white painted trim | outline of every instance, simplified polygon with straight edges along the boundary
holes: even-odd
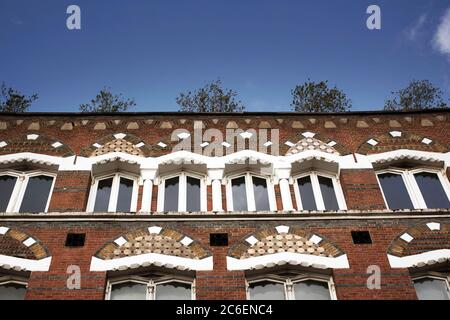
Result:
[[[330,257],[326,257],[304,254],[285,252],[284,252],[243,259],[238,259],[227,256],[227,270],[243,270],[260,269],[273,266],[286,264],[297,265],[322,269],[326,268],[341,269],[349,268],[349,263],[346,255],[345,254],[335,258]]]
[[[162,284],[169,283],[182,283],[187,284],[191,286],[191,299],[194,300],[196,299],[195,294],[195,279],[189,280],[183,279],[174,275],[169,275],[167,276],[163,276],[162,279],[156,279],[141,277],[135,277],[131,276],[118,279],[114,280],[108,280],[107,287],[105,295],[105,300],[110,300],[111,298],[112,286],[123,283],[131,282],[134,283],[142,284],[147,286],[146,295],[146,300],[155,300],[157,290],[157,286]]]
[[[12,256],[0,255],[0,267],[6,269],[12,269],[20,271],[22,270],[27,271],[48,271],[51,263],[52,257],[48,257],[43,259],[37,260],[28,259],[13,257]]]
[[[327,283],[331,301],[332,300],[337,300],[337,297],[333,280],[331,276],[325,276],[308,273],[304,274],[300,273],[298,274],[294,274],[291,276],[286,277],[275,274],[269,274],[263,277],[259,277],[255,279],[246,280],[246,292],[247,300],[251,300],[250,293],[249,289],[251,284],[256,284],[259,282],[270,282],[282,284],[284,285],[284,290],[285,300],[295,300],[295,293],[294,288],[295,284],[300,283],[306,281],[313,281],[318,282]]]
[[[87,208],[87,212],[94,213],[95,204],[99,181],[111,178],[113,179],[112,183],[111,190],[108,207],[108,212],[116,212],[120,182],[121,177],[133,181],[133,185],[131,201],[130,206],[130,212],[136,212],[137,208],[137,204],[138,192],[139,184],[138,183],[139,177],[128,173],[120,172],[110,173],[112,174],[101,175],[94,178],[94,182],[91,186],[88,202]]]
[[[166,211],[164,207],[165,197],[165,180],[173,178],[178,177],[178,212],[186,212],[187,208],[187,177],[191,177],[200,181],[200,212],[207,212],[207,195],[206,176],[196,173],[189,171],[181,171],[176,173],[168,174],[158,178],[158,182],[157,209],[158,212],[162,212]]]
[[[372,163],[387,163],[401,159],[413,159],[431,163],[436,162],[444,162],[446,167],[450,166],[450,152],[442,153],[402,149],[376,154],[366,155],[358,154],[341,156],[336,154],[331,154],[318,150],[307,150],[293,155],[285,156],[276,156],[267,154],[252,150],[243,150],[221,157],[206,156],[187,151],[178,151],[158,157],[142,157],[120,152],[114,152],[89,158],[80,156],[77,156],[75,162],[75,156],[63,157],[52,156],[27,152],[3,155],[0,155],[0,164],[10,163],[22,161],[27,161],[50,165],[59,166],[59,170],[64,171],[90,171],[93,164],[100,164],[117,160],[130,163],[134,163],[144,167],[157,167],[162,164],[169,163],[184,163],[205,164],[209,167],[219,167],[249,159],[255,161],[265,164],[273,164],[275,167],[289,165],[296,162],[314,159],[327,162],[334,162],[338,164],[340,169],[352,169],[373,168]],[[354,161],[356,156],[357,162]]]
[[[151,208],[153,188],[153,180],[151,179],[144,179],[143,186],[142,199],[140,212],[151,212]]]
[[[232,180],[239,178],[244,177],[245,181],[245,186],[247,201],[247,211],[252,212],[256,211],[256,205],[255,201],[254,192],[253,177],[264,179],[266,182],[266,187],[269,204],[269,211],[277,211],[276,198],[275,193],[274,186],[269,177],[258,174],[251,172],[240,173],[231,175],[226,178],[227,182],[226,188],[227,194],[227,211],[234,211],[232,185]]]
[[[56,175],[57,174],[42,170],[35,170],[24,172],[20,172],[13,170],[7,170],[5,171],[0,171],[0,176],[13,176],[17,178],[16,182],[13,189],[6,211],[11,213],[15,212],[19,212],[20,210],[27,187],[29,179],[36,176],[46,176],[52,178],[52,183],[49,192],[45,207],[43,212],[47,212],[51,199],[56,179]]]
[[[440,210],[429,209],[428,213],[421,210],[399,210],[395,211],[387,210],[379,210],[376,215],[367,214],[368,211],[351,210],[344,212],[331,213],[315,212],[306,216],[303,212],[283,213],[266,212],[250,213],[210,213],[199,215],[197,213],[193,214],[153,215],[146,215],[107,213],[99,213],[95,215],[85,212],[79,212],[61,213],[51,212],[44,215],[26,214],[0,214],[2,221],[50,221],[54,222],[69,221],[121,221],[150,222],[187,221],[284,221],[337,220],[380,220],[403,219],[413,220],[426,219],[437,219],[450,218],[450,214],[445,214]],[[450,212],[447,208],[444,212]]]
[[[322,176],[328,178],[332,180],[334,190],[339,210],[347,210],[345,198],[338,178],[334,175],[322,172],[323,171],[308,171],[293,177],[294,183],[294,193],[297,204],[297,210],[303,210],[303,207],[299,189],[297,180],[304,177],[310,176],[311,183],[317,210],[327,210],[324,203],[320,186],[318,179],[318,176]]]
[[[425,265],[430,265],[436,263],[444,262],[450,259],[450,249],[442,249],[438,250],[435,250],[413,255],[402,257],[398,257],[388,254],[388,259],[392,268],[407,268],[420,266]]]
[[[390,208],[388,204],[381,184],[379,179],[379,175],[388,173],[400,175],[402,178],[408,193],[408,195],[413,205],[414,209],[427,209],[427,206],[421,191],[418,185],[414,175],[421,172],[424,172],[436,174],[447,197],[450,203],[450,183],[446,177],[442,169],[430,168],[420,166],[411,169],[395,168],[389,168],[384,170],[380,170],[376,172],[377,179],[385,204],[388,209]]]
[[[99,271],[122,270],[142,266],[152,265],[183,270],[208,271],[213,270],[213,258],[212,256],[199,260],[185,258],[154,253],[145,254],[134,256],[108,260],[102,260],[96,257],[92,257],[90,267],[90,271]]]

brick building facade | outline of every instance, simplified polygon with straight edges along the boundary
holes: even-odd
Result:
[[[450,134],[450,114],[447,109],[416,112],[361,112],[334,114],[265,113],[213,114],[164,113],[84,114],[2,114],[0,120],[0,297],[35,299],[158,299],[177,298],[210,299],[312,298],[337,299],[402,299],[449,298],[450,252]]]

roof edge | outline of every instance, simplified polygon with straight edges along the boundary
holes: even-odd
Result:
[[[38,116],[59,116],[66,117],[70,116],[85,117],[108,116],[160,116],[223,116],[242,117],[243,115],[254,116],[268,116],[272,115],[281,116],[343,116],[364,115],[373,114],[387,115],[400,114],[404,115],[409,114],[445,113],[450,112],[450,108],[436,108],[432,109],[403,111],[372,110],[366,111],[333,112],[264,112],[234,112],[230,113],[222,112],[192,112],[170,111],[138,112],[93,112],[89,113],[75,112],[26,112],[22,113],[4,112],[0,112],[0,117],[7,116],[23,117]]]

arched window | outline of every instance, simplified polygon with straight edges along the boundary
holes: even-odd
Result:
[[[265,177],[248,172],[246,173],[228,177],[227,190],[227,201],[228,211],[277,211],[273,185],[268,177]]]
[[[411,209],[440,208],[450,208],[450,190],[448,181],[439,169],[417,168],[412,169],[394,168],[383,170],[377,172],[377,176],[383,195],[387,209]]]
[[[88,212],[135,212],[137,207],[138,177],[133,175],[118,172],[113,174],[96,177],[92,186],[91,189],[88,205]]]
[[[139,276],[125,277],[118,279],[109,281],[106,299],[113,300],[195,300],[194,280],[188,278],[172,276],[152,274],[145,276]]]
[[[450,300],[450,287],[449,282],[450,276],[446,274],[429,273],[421,276],[415,277],[413,281],[417,296],[419,300]]]
[[[24,300],[27,288],[27,283],[25,279],[15,277],[7,276],[0,276],[0,300]]]
[[[331,277],[326,275],[317,275],[297,273],[290,273],[286,274],[272,274],[264,275],[252,278],[247,278],[247,298],[250,300],[335,300],[336,296],[333,283]]]
[[[206,190],[205,177],[194,173],[184,172],[165,176],[161,178],[158,191],[158,212],[167,212],[171,211],[178,212],[190,212],[207,211],[206,196]]]
[[[294,188],[298,210],[345,210],[346,206],[341,187],[335,175],[328,174],[321,172],[311,171],[306,173],[301,174],[294,177]]]
[[[2,191],[0,194],[0,212],[30,212],[32,213],[47,212],[55,180],[56,175],[45,171],[37,170],[32,171],[23,172],[15,171],[4,171],[0,173],[0,190]]]

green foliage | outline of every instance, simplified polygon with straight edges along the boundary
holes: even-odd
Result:
[[[30,96],[26,96],[11,87],[7,87],[5,83],[2,83],[0,87],[0,112],[15,112],[17,113],[26,112],[33,102],[38,99],[38,94],[33,94]]]
[[[442,97],[442,91],[428,80],[413,80],[407,87],[398,91],[392,93],[394,97],[385,101],[384,109],[387,110],[403,111],[428,109],[437,108],[444,108],[446,105]]]
[[[314,82],[309,79],[304,84],[298,85],[291,91],[293,100],[291,104],[294,111],[301,112],[345,112],[350,110],[352,105],[351,100],[347,99],[346,94],[335,86],[334,88],[328,88],[328,81]]]
[[[111,93],[109,88],[104,88],[98,93],[94,99],[92,99],[90,103],[86,104],[81,104],[79,108],[81,112],[123,112],[136,105],[134,99],[124,99],[121,94],[118,95]]]
[[[228,89],[223,89],[220,79],[209,83],[203,87],[193,92],[189,91],[185,93],[181,93],[176,99],[177,104],[180,106],[180,111],[187,112],[242,112],[245,108],[241,102],[236,100],[237,94],[235,91]]]

